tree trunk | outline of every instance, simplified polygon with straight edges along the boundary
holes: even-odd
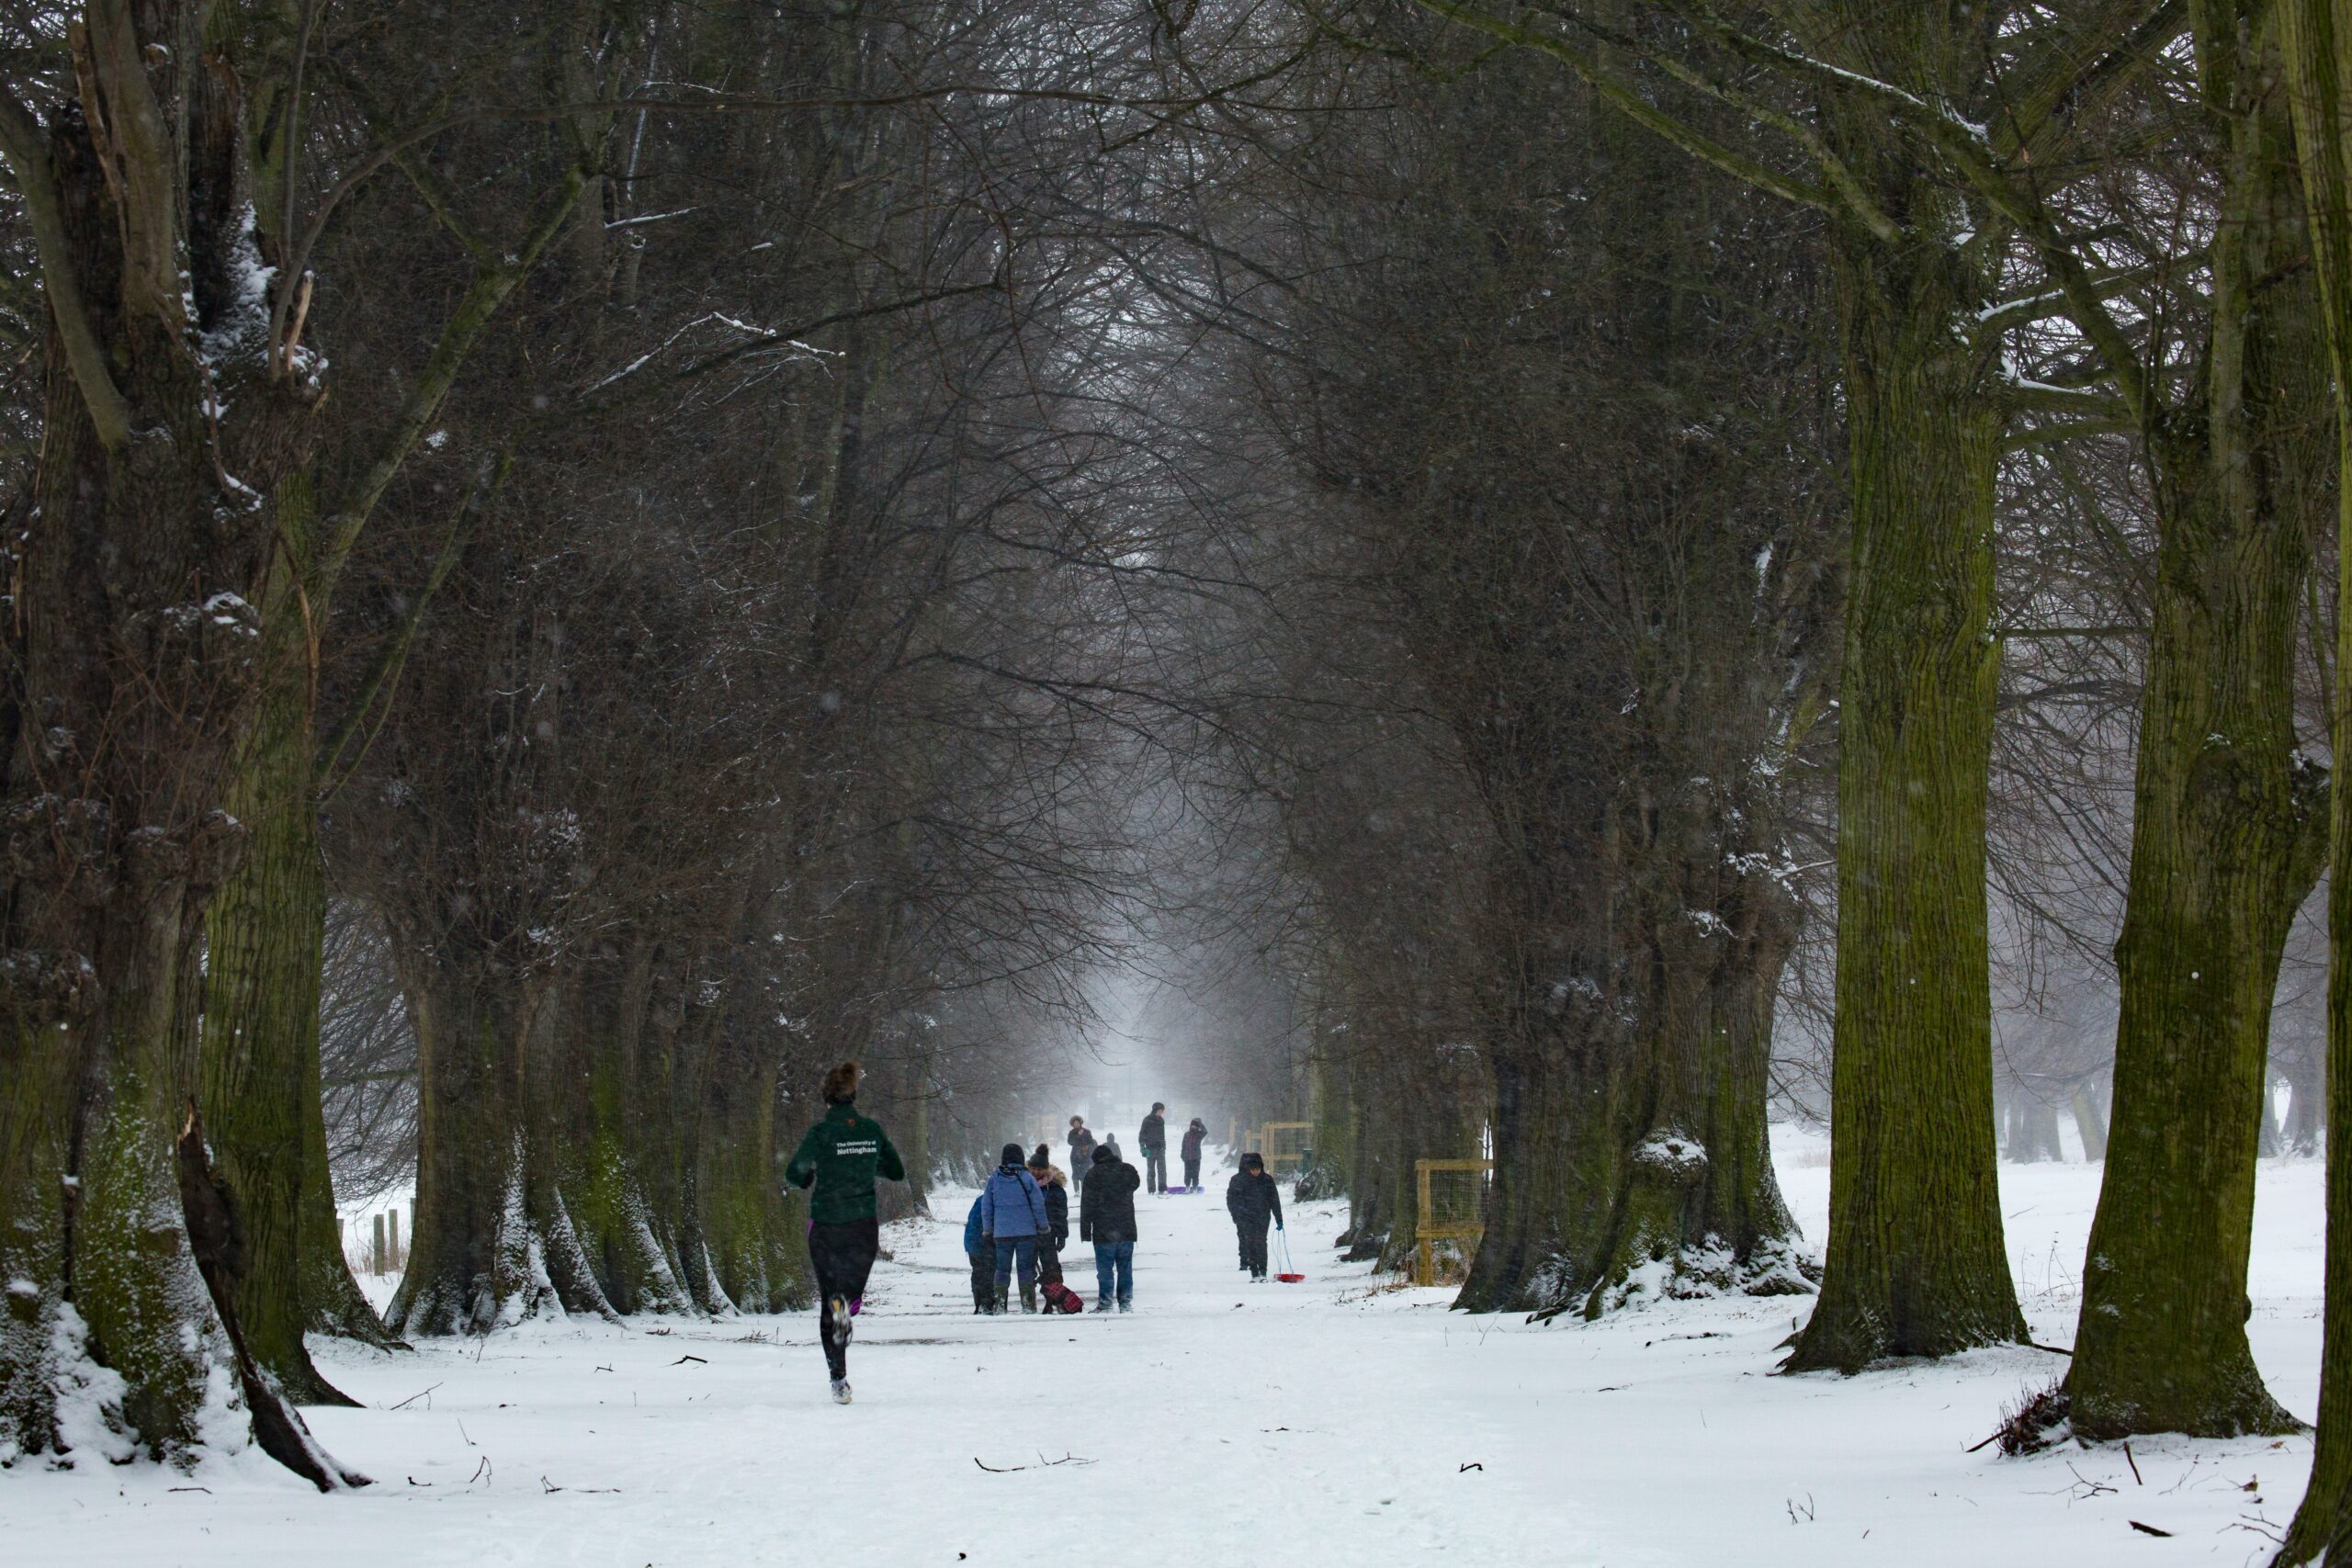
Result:
[[[1993,498],[2002,420],[1981,364],[1954,330],[1982,301],[1969,262],[1938,237],[1890,245],[1839,229],[1831,241],[1842,327],[1852,488],[1852,533],[1839,718],[1838,955],[1832,1084],[1831,1216],[1820,1300],[1788,1367],[1855,1371],[1886,1356],[1937,1355],[2025,1337],[2002,1239],[1993,1107],[1985,874],[1985,816],[1997,651],[1991,637]]]
[[[748,1313],[775,1313],[799,1309],[811,1298],[805,1247],[798,1245],[800,1203],[784,1192],[776,1121],[777,1093],[775,1066],[748,1047],[723,1037],[717,1044],[696,1186],[703,1231],[719,1284],[734,1303]]]
[[[403,1335],[483,1333],[540,1315],[588,1311],[618,1320],[601,1290],[562,1201],[559,1182],[562,1151],[542,1080],[550,1003],[545,988],[500,973],[469,974],[448,962],[426,971],[396,938],[397,960],[417,1026],[419,1055],[419,1168],[408,1269],[386,1318],[390,1328]]]
[[[1794,1233],[1769,1160],[1766,1106],[1772,993],[1791,946],[1791,916],[1767,876],[1737,877],[1705,898],[1693,896],[1720,874],[1722,836],[1705,831],[1698,839],[1716,851],[1678,871],[1634,960],[1622,968],[1645,988],[1624,998],[1554,984],[1522,1015],[1495,1063],[1495,1171],[1486,1232],[1458,1305],[1474,1310],[1577,1311],[1589,1317],[1638,1301],[1736,1290],[1758,1295],[1809,1291],[1794,1259]],[[1550,972],[1545,965],[1522,976],[1522,997]]]
[[[2310,1480],[2276,1563],[2352,1562],[2352,789],[2331,792],[2326,1084],[2327,1088],[2325,1314],[2317,1433]],[[2352,486],[2341,481],[2352,469],[2352,5],[2346,0],[2284,0],[2279,8],[2287,87],[2294,118],[2329,364],[2334,373],[2338,440],[2338,604],[2352,604]],[[2340,716],[2352,712],[2352,618],[2338,614],[2334,655],[2333,712]]]
[[[2266,105],[2233,103],[2213,260],[2214,300],[2204,359],[2205,410],[2165,427],[2152,444],[2160,521],[2147,681],[2141,715],[2131,875],[2117,958],[2121,990],[2109,1145],[2067,1387],[2074,1430],[2101,1439],[2158,1430],[2217,1437],[2297,1429],[2265,1388],[2244,1331],[2256,1159],[2269,1125],[2266,1071],[2271,1006],[2290,922],[2295,856],[2313,799],[2296,761],[2294,655],[2306,552],[2304,507],[2319,488],[2288,434],[2324,396],[2285,100],[2274,92]]]
[[[2286,1136],[2287,1151],[2301,1157],[2319,1153],[2322,1129],[2326,1125],[2321,1064],[2307,1045],[2289,1068],[2290,1093]]]
[[[2078,1079],[2070,1087],[2069,1099],[2087,1162],[2098,1163],[2105,1160],[2109,1144],[2108,1125],[2100,1105],[2097,1086],[2088,1079]]]
[[[669,1238],[675,1226],[674,1191],[658,1193],[662,1166],[680,1130],[675,1114],[670,1053],[660,1050],[648,1023],[655,1003],[654,944],[639,937],[616,959],[598,958],[563,987],[566,1039],[560,1043],[561,1077],[582,1076],[585,1087],[567,1145],[566,1173],[560,1187],[566,1213],[606,1300],[617,1313],[690,1313],[695,1308]]]
[[[290,593],[274,602],[264,666],[267,686],[255,730],[230,793],[229,808],[252,832],[252,851],[209,910],[201,1074],[214,1168],[242,1222],[244,1243],[229,1269],[243,1304],[242,1327],[251,1351],[299,1403],[352,1404],[316,1371],[304,1345],[305,1331],[345,1332],[382,1346],[390,1338],[349,1277],[334,1213],[319,1093],[319,1010],[325,910],[324,872],[317,836],[305,629]],[[288,538],[307,537],[305,526],[288,530]]]
[[[22,141],[36,127],[10,125],[6,152],[39,231],[51,326],[36,506],[13,551],[5,742],[6,926],[0,969],[0,1463],[35,1453],[186,1458],[198,1442],[211,1366],[224,1346],[213,1301],[193,1261],[176,1148],[196,1073],[173,1023],[204,907],[243,849],[238,826],[219,809],[231,761],[252,721],[257,616],[247,598],[264,575],[280,483],[305,463],[315,423],[315,387],[270,375],[264,352],[267,300],[243,286],[260,262],[238,214],[243,191],[238,78],[201,49],[192,7],[96,7],[74,23],[86,94],[110,118],[105,160],[76,109],[53,107],[44,147]],[[242,1385],[273,1424],[297,1425],[230,1336]]]

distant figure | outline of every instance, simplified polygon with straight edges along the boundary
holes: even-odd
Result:
[[[807,1133],[786,1168],[786,1180],[797,1189],[811,1190],[808,1244],[820,1302],[820,1336],[836,1404],[848,1404],[852,1396],[846,1374],[846,1350],[856,1312],[878,1250],[878,1223],[876,1205],[876,1177],[903,1181],[907,1175],[900,1156],[878,1123],[858,1113],[854,1103],[862,1073],[856,1063],[843,1063],[827,1073],[821,1088],[828,1111]]]
[[[1183,1190],[1195,1193],[1201,1190],[1200,1174],[1203,1148],[1206,1129],[1202,1120],[1196,1117],[1192,1120],[1182,1142],[1181,1150],[1183,1168]]]
[[[1155,1102],[1150,1112],[1142,1122],[1138,1136],[1139,1148],[1144,1159],[1148,1190],[1154,1194],[1164,1194],[1167,1190],[1166,1133],[1163,1102]]]
[[[984,1230],[983,1198],[977,1195],[966,1220],[964,1245],[970,1267],[970,1280],[976,1314],[989,1314],[994,1303],[994,1238]]]
[[[1276,1229],[1283,1227],[1279,1188],[1264,1168],[1261,1156],[1254,1151],[1243,1155],[1238,1170],[1227,1185],[1227,1204],[1237,1229],[1241,1268],[1250,1274],[1252,1282],[1264,1282],[1268,1273],[1267,1235],[1270,1219]]]
[[[1081,1190],[1080,1237],[1093,1245],[1098,1278],[1097,1313],[1112,1311],[1114,1301],[1119,1311],[1132,1311],[1134,1248],[1138,1235],[1133,1198],[1141,1182],[1134,1168],[1119,1159],[1114,1143],[1107,1143],[1094,1150],[1094,1169]]]
[[[982,1230],[994,1237],[993,1314],[1008,1311],[1011,1286],[1017,1260],[1023,1311],[1033,1314],[1037,1310],[1036,1267],[1038,1238],[1050,1235],[1046,1201],[1041,1188],[1026,1168],[1025,1157],[1018,1144],[1007,1144],[1001,1152],[1001,1164],[982,1190]]]
[[[1070,1129],[1067,1140],[1070,1152],[1071,1170],[1082,1188],[1090,1174],[1093,1152],[1096,1146],[1095,1135],[1086,1128],[1082,1116],[1073,1115],[1070,1119]]]

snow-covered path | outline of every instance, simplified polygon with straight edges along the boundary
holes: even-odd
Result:
[[[1371,1288],[1363,1270],[1327,1264],[1336,1208],[1293,1215],[1293,1239],[1306,1284],[1250,1286],[1238,1271],[1217,1189],[1199,1197],[1142,1198],[1136,1314],[975,1318],[959,1247],[964,1198],[940,1194],[941,1223],[895,1226],[852,1353],[856,1404],[831,1405],[810,1316],[703,1325],[549,1324],[391,1358],[322,1347],[331,1375],[369,1407],[311,1414],[329,1448],[379,1483],[356,1496],[321,1498],[251,1453],[185,1477],[152,1469],[0,1475],[0,1560],[14,1564],[438,1564],[1130,1563],[1964,1563],[2029,1556],[2072,1562],[2262,1562],[2267,1545],[2246,1526],[2290,1516],[2309,1459],[2307,1442],[2135,1443],[2140,1485],[2118,1450],[2009,1461],[1965,1452],[2025,1382],[2052,1375],[2058,1359],[2019,1349],[1847,1379],[1769,1377],[1794,1302],[1687,1303],[1587,1327],[1469,1318],[1443,1310],[1448,1292]],[[2256,1347],[2281,1398],[2308,1416],[2317,1359],[2319,1165],[2266,1164],[2258,1224]],[[2064,1343],[2098,1167],[2007,1169],[2012,1248],[2038,1337]],[[1782,1173],[1809,1235],[1819,1235],[1826,1177],[1791,1138]],[[1091,1293],[1091,1254],[1073,1247],[1071,1281]],[[2132,1531],[2132,1518],[2175,1532],[2165,1540]]]

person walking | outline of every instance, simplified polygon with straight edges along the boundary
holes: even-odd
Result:
[[[964,1245],[970,1267],[970,1280],[976,1314],[989,1314],[994,1303],[994,1239],[983,1230],[983,1197],[976,1196],[968,1213],[965,1229]]]
[[[1041,1286],[1063,1283],[1064,1276],[1060,1257],[1069,1240],[1069,1190],[1065,1174],[1051,1165],[1048,1145],[1042,1143],[1030,1154],[1027,1168],[1044,1194],[1046,1207],[1046,1233],[1038,1239],[1037,1280]]]
[[[854,1100],[863,1070],[854,1063],[842,1063],[828,1072],[820,1086],[827,1111],[804,1136],[785,1171],[789,1185],[810,1192],[808,1243],[820,1305],[820,1337],[836,1404],[848,1404],[852,1397],[846,1371],[846,1353],[853,1325],[879,1245],[875,1187],[877,1176],[897,1181],[907,1179],[903,1161],[880,1125],[856,1110]]]
[[[1166,1194],[1167,1185],[1165,1106],[1163,1102],[1155,1102],[1150,1112],[1142,1122],[1138,1136],[1139,1150],[1144,1159],[1148,1190],[1154,1194]]]
[[[1096,1263],[1098,1289],[1096,1312],[1110,1312],[1115,1301],[1119,1312],[1132,1311],[1134,1251],[1138,1234],[1133,1198],[1141,1182],[1135,1168],[1120,1159],[1114,1145],[1106,1144],[1094,1150],[1094,1168],[1081,1190],[1080,1238],[1092,1243]]]
[[[1027,1168],[1023,1154],[1018,1144],[1006,1144],[1001,1153],[1001,1163],[982,1190],[982,1229],[994,1237],[993,1312],[1000,1314],[1007,1310],[1017,1261],[1023,1311],[1033,1314],[1037,1310],[1036,1272],[1038,1239],[1050,1235],[1046,1201],[1040,1187]]]
[[[1097,1145],[1095,1136],[1085,1125],[1081,1115],[1073,1115],[1070,1119],[1070,1130],[1067,1137],[1071,1161],[1070,1170],[1081,1188],[1090,1176],[1093,1151]]]
[[[1270,1219],[1276,1229],[1283,1228],[1279,1188],[1264,1168],[1261,1156],[1254,1151],[1243,1155],[1239,1168],[1227,1186],[1227,1205],[1237,1229],[1241,1268],[1250,1273],[1253,1283],[1265,1281],[1268,1272],[1267,1235]]]
[[[1183,1190],[1196,1193],[1201,1188],[1200,1173],[1203,1149],[1206,1129],[1202,1120],[1196,1117],[1192,1120],[1182,1142],[1181,1152],[1183,1168]]]

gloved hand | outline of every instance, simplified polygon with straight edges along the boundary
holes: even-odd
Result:
[[[1278,1220],[1276,1223],[1275,1227],[1278,1232],[1284,1230],[1284,1225],[1283,1222]]]

